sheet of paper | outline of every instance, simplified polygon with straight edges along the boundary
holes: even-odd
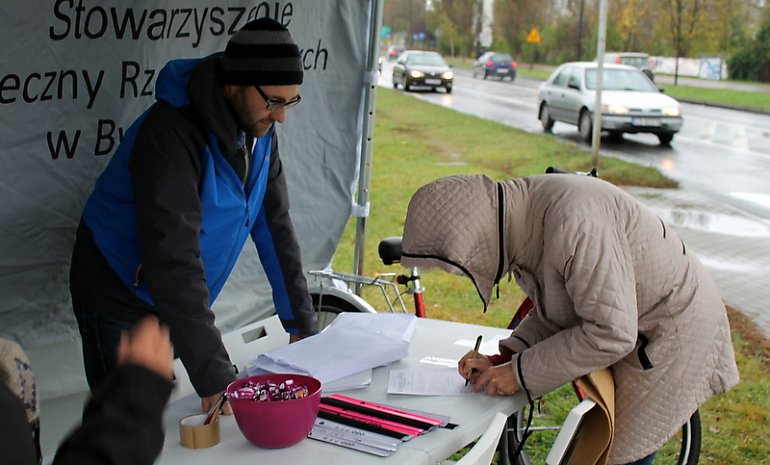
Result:
[[[495,354],[499,353],[499,344],[500,340],[506,339],[507,337],[497,336],[491,339],[484,339],[479,349],[479,353],[487,355],[491,354]],[[475,345],[475,338],[471,339],[458,339],[453,344],[461,347],[465,347],[469,350],[473,349]]]
[[[424,369],[397,369],[391,370],[389,380],[387,394],[455,396],[478,395],[472,391],[473,385],[465,386],[465,381],[458,373],[457,368],[428,368]]]
[[[349,312],[340,314],[324,331],[316,335],[276,349],[261,355],[251,363],[254,367],[275,373],[296,372],[308,374],[327,384],[400,359],[408,354],[409,344],[416,325],[416,316],[409,314],[370,314]]]
[[[363,371],[322,385],[322,391],[324,395],[328,393],[345,391],[366,388],[371,384],[372,376],[372,369],[368,369]]]
[[[370,369],[330,382],[322,383],[322,391],[323,395],[330,393],[361,389],[368,387],[371,383],[372,375],[372,369]],[[308,375],[308,373],[303,371],[284,367],[278,365],[274,365],[272,370],[267,370],[262,368],[252,367],[248,367],[247,372],[248,376],[261,375],[271,373],[286,373]]]

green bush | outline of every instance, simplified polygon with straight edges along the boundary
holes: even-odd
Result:
[[[755,39],[745,48],[732,56],[728,61],[729,74],[731,79],[754,81],[770,82],[770,23],[761,28]]]

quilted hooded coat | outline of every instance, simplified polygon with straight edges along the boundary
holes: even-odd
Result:
[[[706,270],[671,228],[628,194],[609,183],[589,176],[550,174],[497,182],[481,174],[442,178],[419,189],[410,202],[403,232],[402,266],[435,267],[472,279],[486,310],[493,288],[505,275],[512,276],[535,304],[535,308],[501,345],[514,352],[511,367],[520,384],[534,399],[596,369],[611,367],[616,385],[616,430],[609,463],[631,463],[659,449],[707,398],[731,388],[739,381],[725,308],[718,290]]]

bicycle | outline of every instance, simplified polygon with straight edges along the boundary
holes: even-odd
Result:
[[[407,294],[413,297],[415,314],[419,317],[426,317],[425,305],[423,295],[425,291],[417,268],[411,268],[408,274],[382,273],[372,277],[326,270],[310,271],[310,275],[315,277],[318,284],[311,288],[312,303],[319,315],[320,328],[327,326],[339,313],[346,312],[376,313],[375,308],[353,291],[362,286],[373,286],[379,288],[386,302],[387,311],[409,313],[401,295]],[[546,415],[532,415],[538,422],[528,427],[527,420],[534,405],[527,405],[509,417],[505,434],[501,437],[499,465],[531,465],[544,462],[545,456],[559,431],[569,409],[586,397],[572,382],[574,394],[568,396],[573,401],[566,401],[567,407],[560,409],[550,418]],[[701,446],[701,426],[699,413],[697,409],[678,433],[662,447],[656,456],[655,464],[697,465]],[[391,237],[382,240],[378,247],[378,253],[384,265],[392,265],[400,262],[401,252],[401,237]],[[533,307],[530,299],[525,299],[514,314],[507,328],[514,329]],[[564,395],[557,391],[537,400],[538,411],[554,396]],[[549,167],[545,173],[567,173],[557,168]],[[597,177],[596,170],[579,174]],[[405,290],[401,293],[398,286],[404,286]],[[538,447],[546,449],[538,451]]]
[[[319,328],[323,329],[341,312],[354,312],[377,313],[375,309],[355,292],[361,286],[369,286],[379,288],[389,312],[409,313],[402,297],[403,293],[399,291],[399,284],[406,287],[405,293],[413,296],[414,304],[414,312],[417,317],[427,317],[423,297],[424,288],[422,286],[417,268],[412,268],[409,275],[392,273],[381,273],[371,277],[325,270],[314,270],[307,273],[316,278],[317,286],[310,286],[310,294],[319,319]],[[378,247],[378,252],[383,264],[389,266],[400,262],[401,252],[401,237],[391,237],[381,240]]]

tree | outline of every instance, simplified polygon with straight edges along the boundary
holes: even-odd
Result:
[[[747,46],[731,57],[728,63],[731,77],[737,79],[770,82],[770,13],[770,6],[765,8],[766,15],[763,20],[763,24],[756,36]]]
[[[666,0],[668,4],[668,10],[670,14],[670,31],[674,47],[676,60],[675,69],[674,85],[678,85],[679,58],[687,56],[693,39],[700,16],[703,0]]]
[[[518,55],[522,54],[525,41],[530,30],[535,27],[542,31],[545,20],[546,13],[550,6],[549,2],[538,0],[497,0],[494,6],[493,27],[494,48]]]
[[[405,41],[404,45],[412,46],[412,34],[419,32],[424,32],[425,12],[425,0],[389,0],[383,4],[383,23],[391,26],[394,36],[399,35],[405,35]]]
[[[456,49],[457,45],[460,40],[460,36],[453,23],[444,13],[438,12],[434,12],[428,15],[428,26],[434,30],[434,34],[437,40],[437,45],[440,50],[448,50],[450,56],[456,56]]]
[[[453,46],[452,55],[456,56],[459,52],[462,56],[469,57],[473,55],[474,47],[476,40],[474,22],[477,4],[477,0],[433,0],[431,3],[433,9],[429,13],[430,18],[429,23],[437,27],[438,36],[443,37],[450,33],[456,38]]]

